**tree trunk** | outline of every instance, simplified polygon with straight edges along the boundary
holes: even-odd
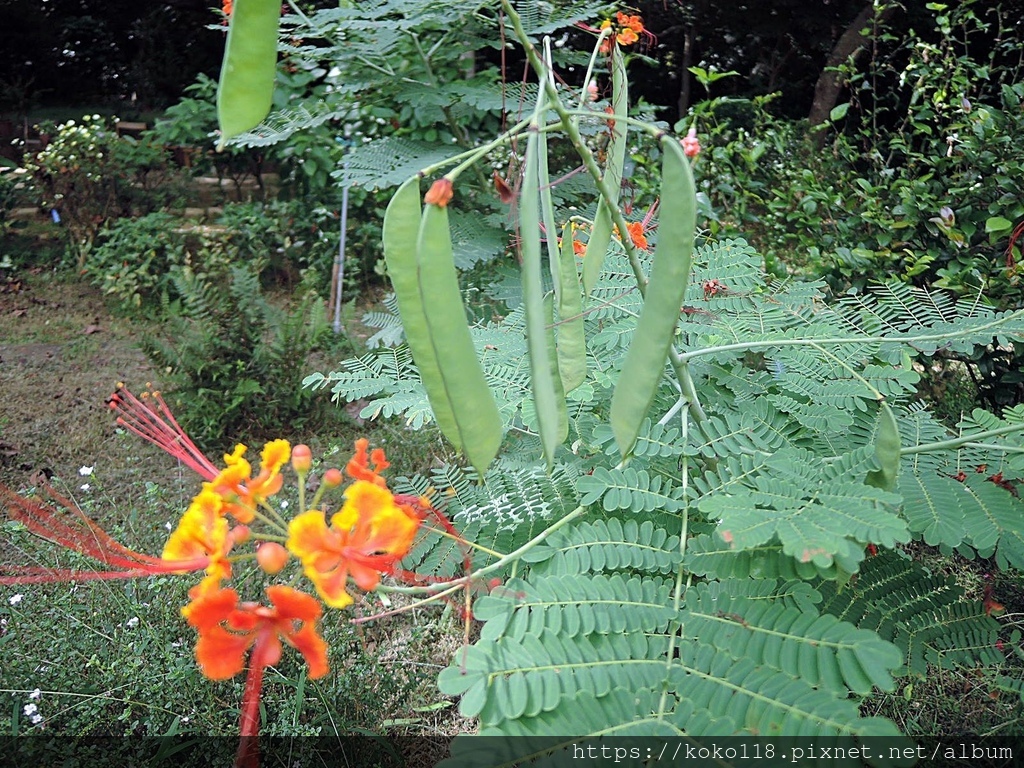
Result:
[[[680,119],[685,117],[690,106],[692,95],[692,75],[689,69],[692,65],[694,29],[692,25],[688,25],[685,30],[684,37],[683,59],[680,69],[680,78],[681,82],[680,93],[677,105],[678,115]]]
[[[821,125],[827,121],[845,83],[845,78],[838,68],[849,60],[856,61],[865,50],[865,42],[870,38],[861,33],[873,24],[883,22],[893,14],[897,7],[895,3],[890,3],[876,9],[874,2],[869,2],[845,30],[833,48],[816,83],[813,100],[809,116],[809,139],[818,148],[823,148],[828,127]]]

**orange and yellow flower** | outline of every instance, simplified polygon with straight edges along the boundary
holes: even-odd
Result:
[[[313,582],[324,603],[335,608],[343,608],[352,603],[354,598],[345,590],[349,577],[365,592],[377,588],[382,573],[390,573],[410,548],[421,521],[411,507],[397,503],[388,488],[362,477],[349,487],[344,505],[332,518],[328,528],[323,510],[310,510],[295,517],[289,524],[289,535],[286,546],[301,561],[305,574]],[[366,465],[353,459],[358,473],[368,472],[379,479]]]
[[[644,230],[644,226],[642,222],[627,222],[627,231],[634,246],[639,249],[644,250],[648,250],[648,243],[645,236]]]
[[[237,444],[233,452],[224,456],[226,467],[208,483],[203,484],[204,489],[218,494],[225,500],[224,512],[230,514],[241,523],[252,522],[256,508],[268,498],[279,492],[284,482],[279,470],[288,461],[290,454],[290,445],[287,440],[279,439],[266,443],[261,454],[261,466],[259,474],[253,479],[250,463],[243,457],[248,448],[244,444]]]
[[[645,222],[627,222],[627,232],[634,247],[641,250],[648,250],[649,245],[645,235]],[[615,236],[621,240],[617,226],[612,229]]]
[[[255,644],[257,649],[250,667],[278,664],[282,651],[282,640],[300,652],[309,666],[309,677],[315,679],[326,675],[329,670],[326,643],[318,633],[317,624],[322,612],[321,606],[312,596],[286,586],[276,585],[265,589],[272,607],[250,602],[240,602],[237,592],[232,589],[217,589],[198,596],[182,610],[189,624],[197,629],[199,636],[195,650],[196,658],[205,676],[214,680],[230,679],[245,667],[245,653]]]
[[[221,496],[209,490],[203,490],[194,499],[165,545],[161,558],[167,561],[186,561],[204,557],[209,558],[209,564],[206,568],[206,576],[197,589],[202,592],[218,587],[221,581],[231,576],[231,566],[227,556],[234,542],[248,533],[244,527],[229,531],[229,524],[223,513],[224,503]]]
[[[639,15],[630,15],[617,11],[615,21],[607,19],[602,22],[600,30],[613,29],[615,41],[621,46],[625,47],[636,43],[645,32],[645,28]],[[603,42],[600,49],[601,53],[609,53],[611,49],[611,38]]]

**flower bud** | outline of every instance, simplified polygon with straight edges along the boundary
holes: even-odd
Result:
[[[310,469],[311,465],[311,450],[308,445],[302,444],[298,444],[292,449],[291,460],[292,466],[296,473],[300,475],[307,473]]]
[[[696,134],[696,127],[691,127],[686,136],[681,141],[684,150],[684,154],[689,158],[694,158],[700,153],[701,147]]]
[[[261,569],[268,574],[273,575],[279,573],[285,566],[290,556],[288,551],[281,545],[275,542],[264,542],[259,545],[256,555],[257,562]]]
[[[450,202],[453,196],[453,182],[444,176],[434,182],[424,198],[424,203],[436,205],[443,208]]]
[[[323,484],[329,488],[333,488],[339,486],[343,480],[343,474],[338,468],[331,468],[324,473],[323,478]]]

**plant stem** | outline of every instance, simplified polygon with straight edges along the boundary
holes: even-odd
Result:
[[[972,443],[980,442],[992,437],[1019,432],[1024,432],[1024,422],[975,433],[933,443],[923,444],[901,448],[900,455],[904,456],[937,451],[958,449]]]
[[[869,343],[913,345],[921,342],[944,341],[964,336],[964,331],[951,331],[944,333],[935,333],[912,336],[870,336],[836,337],[817,339],[781,339],[739,342],[731,344],[706,347],[681,354],[678,359],[684,363],[702,356],[718,354],[723,352],[744,351],[777,347],[837,344],[862,344]],[[972,333],[996,329],[1010,321],[1024,319],[1024,310],[1019,310],[1010,314],[971,328]]]

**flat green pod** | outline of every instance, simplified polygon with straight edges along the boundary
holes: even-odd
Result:
[[[422,213],[419,190],[419,176],[414,176],[402,184],[389,203],[383,221],[383,247],[388,273],[395,291],[404,332],[422,381],[428,389],[440,390],[441,375],[440,365],[430,338],[424,305],[420,294],[417,261],[417,244]],[[438,426],[458,450],[463,450],[451,405],[446,398],[439,397],[430,401]]]
[[[641,313],[612,397],[610,421],[621,455],[626,456],[631,452],[663,374],[666,361],[675,332],[692,265],[696,224],[696,206],[695,187],[690,163],[677,139],[666,135],[661,138],[663,161],[659,234]]]
[[[520,201],[520,229],[522,258],[521,275],[531,376],[531,388],[544,455],[549,468],[553,463],[555,449],[565,440],[568,430],[565,399],[559,374],[552,326],[553,300],[545,300],[542,279],[540,209],[540,142],[545,141],[533,125],[528,140]]]
[[[585,295],[589,296],[597,282],[612,235],[613,225],[608,205],[617,206],[619,197],[627,145],[628,126],[625,119],[628,115],[628,83],[623,55],[617,44],[613,44],[611,59],[613,92],[612,97],[612,114],[609,118],[612,137],[608,148],[606,168],[603,176],[612,197],[607,201],[602,197],[598,203],[598,208],[587,246],[582,279]]]
[[[896,419],[888,403],[883,400],[880,408],[878,429],[875,436],[875,457],[881,469],[869,471],[864,481],[867,485],[889,491],[895,490],[900,465],[901,445],[901,439]]]
[[[471,336],[455,269],[447,206],[429,203],[424,207],[417,238],[416,257],[417,286],[427,333],[425,346],[430,348],[437,363],[437,376],[422,377],[434,413],[450,411],[454,420],[444,435],[461,449],[471,464],[482,475],[496,455],[503,436],[503,425],[496,403],[484,376]]]
[[[229,22],[229,28],[217,95],[217,111],[221,135],[219,143],[252,129],[266,117],[271,107],[276,74],[278,28],[281,5],[279,0],[235,0]]]
[[[559,292],[557,309],[558,321],[556,340],[557,365],[565,392],[570,392],[585,381],[587,373],[586,346],[581,288],[573,244],[572,226],[568,223],[562,230],[562,245],[558,256]]]

